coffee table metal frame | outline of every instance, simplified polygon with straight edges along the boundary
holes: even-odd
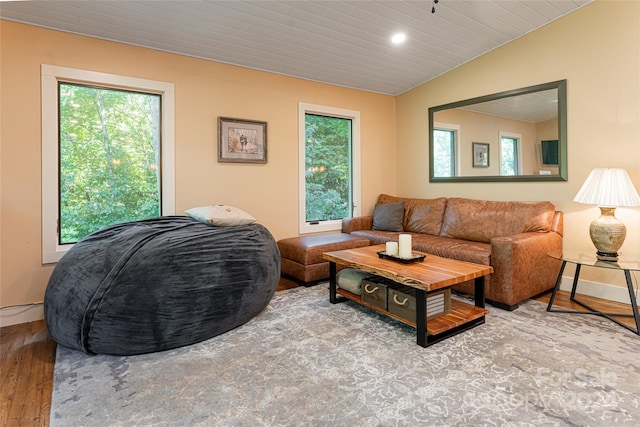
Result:
[[[427,290],[409,283],[402,282],[403,285],[412,287],[416,289],[416,321],[415,326],[417,334],[417,344],[423,347],[427,347],[438,342],[484,323],[486,314],[484,293],[485,283],[485,274],[474,278],[474,303],[481,311],[467,321],[437,334],[428,334],[427,329]],[[350,300],[362,304],[359,298],[341,296],[337,294],[345,295],[350,293],[337,289],[337,263],[342,264],[340,257],[341,252],[359,251],[366,250],[371,251],[371,247],[325,253],[323,256],[330,261],[330,303],[335,304]],[[361,263],[345,262],[344,264],[376,274],[377,268],[369,264]],[[397,265],[396,261],[381,259],[377,262],[383,263],[386,272]],[[489,274],[493,271],[491,267],[478,265]],[[455,273],[451,273],[446,279],[459,280]],[[390,315],[386,310],[369,307],[376,311]],[[425,262],[429,262],[429,257],[436,257],[428,254]],[[443,287],[449,287],[464,280],[460,280],[451,285]],[[414,326],[411,322],[404,321],[404,323]],[[439,274],[447,275],[441,270]]]

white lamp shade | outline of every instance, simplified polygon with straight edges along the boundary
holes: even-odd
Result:
[[[636,191],[625,169],[607,168],[597,168],[592,170],[582,187],[573,200],[579,203],[595,205],[603,207],[633,207],[640,206],[640,197]]]

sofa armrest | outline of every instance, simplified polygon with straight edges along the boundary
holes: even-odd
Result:
[[[350,217],[342,219],[342,233],[350,233],[354,231],[361,230],[371,230],[373,223],[373,216],[362,216],[358,217]]]
[[[562,252],[562,235],[553,231],[548,232],[529,232],[506,237],[495,238],[491,240],[491,264],[494,270],[491,280],[492,293],[497,292],[501,293],[499,299],[507,304],[515,305],[522,300],[530,298],[554,287],[560,267],[561,262],[548,256],[548,252]],[[498,298],[494,294],[492,298]]]
[[[552,226],[551,230],[557,233],[561,236],[563,236],[563,212],[561,211],[556,211],[553,219]]]

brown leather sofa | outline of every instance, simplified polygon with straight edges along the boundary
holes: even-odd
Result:
[[[546,255],[549,251],[562,251],[563,213],[555,210],[555,206],[549,202],[514,202],[488,201],[459,198],[418,199],[397,197],[381,194],[377,204],[392,204],[404,202],[404,214],[402,218],[402,233],[412,234],[413,249],[443,257],[493,266],[494,273],[487,278],[485,294],[487,301],[493,305],[510,310],[517,308],[519,303],[554,287],[561,262]],[[343,219],[342,232],[369,239],[372,245],[398,240],[399,231],[387,231],[373,228],[374,215]],[[474,292],[473,282],[466,282],[453,288],[459,291],[470,294]]]

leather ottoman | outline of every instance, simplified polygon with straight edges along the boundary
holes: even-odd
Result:
[[[310,286],[329,278],[329,262],[322,258],[322,253],[334,251],[369,246],[370,242],[368,238],[359,237],[346,233],[330,233],[288,238],[277,241],[281,256],[281,271],[283,275],[290,276],[305,286]]]

